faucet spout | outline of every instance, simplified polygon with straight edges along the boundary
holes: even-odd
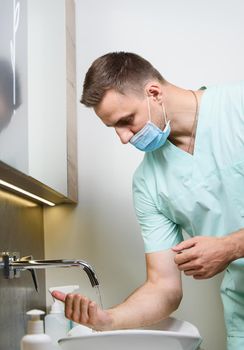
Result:
[[[62,259],[60,260],[31,260],[27,263],[30,263],[24,268],[27,269],[33,269],[55,267],[55,268],[60,267],[81,267],[86,273],[89,279],[92,286],[93,287],[99,284],[95,271],[92,266],[85,261],[83,260],[72,260]]]
[[[4,253],[6,254],[2,254],[2,264],[0,261],[0,267],[3,266],[6,278],[11,278],[8,273],[10,271],[15,271],[15,275],[17,271],[29,270],[31,272],[33,280],[37,291],[37,280],[35,274],[36,269],[56,268],[71,267],[81,267],[86,273],[91,283],[92,287],[98,286],[99,284],[95,271],[92,266],[83,260],[70,260],[66,259],[54,260],[33,260],[31,256],[27,257],[23,257],[19,259],[15,257],[14,258],[9,255],[9,253]]]
[[[56,268],[61,267],[59,268],[68,267],[81,267],[86,273],[89,279],[92,286],[93,287],[100,284],[99,283],[95,272],[91,265],[89,265],[86,261],[80,260],[69,260],[65,259],[57,260],[36,260],[22,261],[21,259],[18,261],[14,261],[9,265],[13,267],[13,268],[17,268],[21,270],[37,269],[50,268]]]

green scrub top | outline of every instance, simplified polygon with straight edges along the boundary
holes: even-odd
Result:
[[[208,87],[204,92],[201,101],[193,156],[177,147],[168,140],[161,148],[155,151],[146,153],[142,162],[134,174],[133,185],[134,206],[140,224],[146,253],[169,249],[183,240],[182,233],[182,228],[191,236],[201,235],[206,236],[224,236],[244,227],[244,82]]]

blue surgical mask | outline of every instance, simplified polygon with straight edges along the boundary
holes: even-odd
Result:
[[[162,109],[165,122],[166,126],[165,126],[164,130],[162,130],[154,124],[151,120],[151,115],[149,101],[148,97],[147,95],[148,110],[149,116],[149,120],[144,127],[131,138],[129,142],[138,149],[142,151],[147,152],[153,151],[159,148],[164,145],[169,135],[171,130],[170,127],[170,121],[167,122],[166,118],[166,114],[164,104],[162,104]]]

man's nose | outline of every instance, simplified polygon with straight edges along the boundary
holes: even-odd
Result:
[[[120,139],[121,143],[126,144],[128,143],[133,136],[135,134],[132,131],[126,128],[117,127],[116,129],[115,127],[115,130]]]

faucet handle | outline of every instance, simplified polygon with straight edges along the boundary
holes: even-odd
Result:
[[[32,278],[35,288],[35,289],[38,294],[39,289],[38,288],[38,280],[36,272],[34,269],[28,269],[28,270],[31,274]]]
[[[34,269],[28,269],[28,270],[31,274],[32,278],[35,288],[36,292],[38,292],[38,280],[36,272]],[[27,256],[25,256],[18,260],[21,261],[28,261],[33,260],[33,256],[31,255]]]

